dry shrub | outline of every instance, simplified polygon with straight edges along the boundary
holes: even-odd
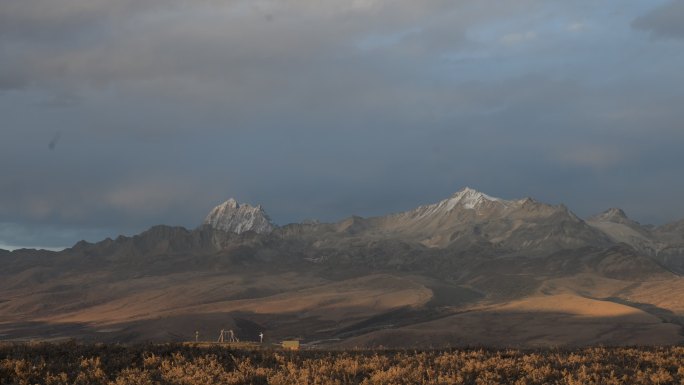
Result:
[[[616,385],[627,384],[684,384],[684,347],[603,348],[599,347],[571,350],[539,350],[535,351],[474,349],[431,351],[305,351],[295,352],[260,350],[232,350],[220,346],[198,347],[182,345],[143,345],[133,346],[72,344],[40,344],[34,345],[12,344],[0,346],[0,384],[25,385],[39,384],[54,385],[102,384],[111,385],[154,385],[158,384],[197,385],[227,384],[231,385],[262,384],[286,385],[409,384],[592,384]]]

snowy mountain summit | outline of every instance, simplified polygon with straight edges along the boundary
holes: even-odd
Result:
[[[452,209],[457,205],[460,205],[467,209],[474,209],[487,202],[495,202],[506,203],[508,202],[498,198],[492,197],[483,193],[468,187],[465,187],[457,192],[448,199],[442,203],[446,205],[448,211]]]
[[[260,205],[254,206],[247,204],[241,204],[232,198],[212,209],[205,219],[203,223],[216,229],[228,232],[233,232],[239,234],[248,231],[254,231],[258,233],[269,233],[275,228],[271,222],[269,217]]]

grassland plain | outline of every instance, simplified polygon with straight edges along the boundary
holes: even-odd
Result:
[[[308,350],[293,352],[274,350],[236,350],[218,346],[191,346],[179,344],[133,345],[82,344],[68,342],[56,344],[0,344],[0,384],[81,384],[85,385],[164,384],[210,385],[215,384],[491,384],[684,384],[684,347],[592,347],[577,349],[524,350],[475,348],[438,350],[358,350],[336,351]]]

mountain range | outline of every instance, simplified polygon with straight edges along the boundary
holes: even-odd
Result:
[[[682,342],[684,315],[684,220],[656,227],[638,224],[617,207],[583,220],[563,205],[549,205],[530,198],[505,201],[466,187],[445,200],[400,213],[368,218],[353,216],[335,223],[306,222],[275,226],[263,208],[229,200],[214,208],[196,230],[158,225],[138,235],[88,243],[83,241],[61,252],[30,250],[0,251],[0,339],[12,340],[77,338],[86,340],[119,342],[193,340],[197,330],[203,340],[215,340],[220,329],[232,329],[242,340],[254,340],[264,331],[267,343],[295,337],[312,346],[341,347],[413,347],[478,345],[515,346],[661,344]]]

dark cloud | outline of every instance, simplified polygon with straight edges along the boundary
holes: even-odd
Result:
[[[617,1],[552,3],[540,1],[500,2],[407,1],[361,0],[333,3],[294,1],[148,1],[12,0],[0,2],[0,114],[2,122],[0,153],[0,222],[7,223],[0,242],[52,246],[84,238],[133,233],[157,223],[197,226],[212,206],[230,197],[264,206],[278,224],[314,217],[328,222],[351,214],[379,215],[442,199],[466,184],[508,199],[530,195],[554,203],[563,202],[584,216],[618,204],[640,220],[658,222],[682,218],[675,195],[684,193],[680,172],[684,91],[678,42],[640,39],[629,23],[643,13],[642,6]]]
[[[648,13],[638,17],[633,21],[632,26],[637,29],[648,31],[654,36],[668,38],[684,38],[684,7],[684,1],[678,0],[671,0],[664,4],[657,7]]]

